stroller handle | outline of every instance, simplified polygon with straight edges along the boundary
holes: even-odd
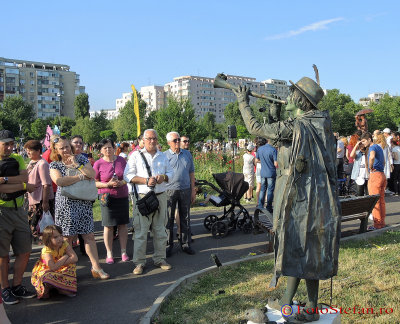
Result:
[[[206,185],[211,187],[212,188],[217,192],[221,194],[222,193],[221,189],[220,189],[213,184],[205,180],[197,180],[196,178],[195,183],[195,185],[198,186],[202,186]]]

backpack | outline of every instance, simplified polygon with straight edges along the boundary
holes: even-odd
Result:
[[[10,157],[0,160],[0,175],[1,177],[8,176],[18,176],[19,174],[19,164],[17,160],[11,157]],[[26,193],[26,190],[16,191],[18,192],[8,193],[0,193],[0,199],[4,201],[9,201],[14,200],[15,206],[17,205],[15,199]]]

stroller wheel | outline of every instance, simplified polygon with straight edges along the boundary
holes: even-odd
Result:
[[[216,215],[210,214],[212,215],[208,215],[204,220],[204,224],[205,228],[209,231],[211,230],[212,226],[218,219]]]
[[[214,238],[222,238],[226,236],[228,232],[228,227],[226,223],[221,221],[217,221],[212,225],[211,230],[211,232]]]
[[[237,228],[239,228],[241,230],[244,224],[244,219],[243,218],[239,220],[238,219],[236,226],[237,224]]]
[[[243,225],[242,229],[243,233],[247,234],[251,233],[253,229],[253,225],[251,221],[247,222],[246,221]]]

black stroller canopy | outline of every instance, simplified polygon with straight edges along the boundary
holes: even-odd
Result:
[[[233,198],[239,200],[249,188],[249,184],[244,181],[244,175],[241,173],[226,172],[224,173],[213,174],[213,176],[220,188],[233,196]]]

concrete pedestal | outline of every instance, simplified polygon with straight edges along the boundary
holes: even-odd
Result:
[[[322,309],[319,309],[320,319],[311,323],[315,324],[340,324],[341,322],[340,309],[334,308],[323,307]],[[276,310],[271,308],[267,304],[268,311],[266,314],[268,317],[269,321],[274,321],[277,323],[285,323],[285,317],[283,317],[281,311]],[[296,305],[292,305],[292,309],[293,313],[298,312],[302,308]],[[248,321],[247,324],[258,324]],[[290,313],[290,308],[289,311]]]

